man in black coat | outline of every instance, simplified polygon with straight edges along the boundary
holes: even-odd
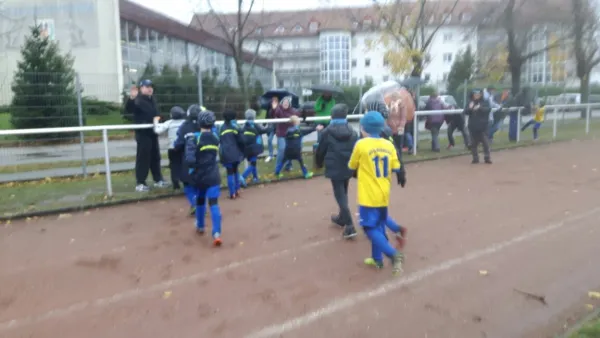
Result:
[[[353,171],[348,168],[348,163],[352,153],[354,146],[358,139],[358,134],[348,123],[346,119],[348,111],[348,107],[344,104],[337,104],[332,108],[330,124],[322,131],[320,141],[318,144],[315,155],[315,160],[317,167],[325,167],[325,176],[331,180],[334,194],[337,203],[339,207],[339,214],[331,217],[332,222],[344,228],[344,238],[348,239],[356,236],[356,231],[353,225],[352,217],[348,205],[348,189],[349,181],[353,175]]]
[[[135,129],[135,136],[137,144],[136,163],[135,171],[136,177],[136,191],[141,192],[145,192],[149,190],[146,181],[149,171],[151,171],[156,187],[165,187],[169,185],[163,179],[161,172],[161,156],[159,147],[158,136],[151,127],[147,129]],[[139,85],[139,90],[135,87],[131,89],[130,96],[126,103],[125,108],[127,113],[133,115],[134,124],[153,124],[155,120],[160,120],[160,114],[156,102],[153,97],[153,86],[151,80],[142,80]]]
[[[468,128],[471,135],[472,145],[471,143],[472,163],[475,164],[479,163],[478,145],[481,143],[483,148],[485,163],[490,164],[492,163],[491,159],[488,132],[489,134],[489,116],[491,109],[488,101],[484,100],[480,91],[474,91],[471,101],[468,104],[464,111],[465,115],[469,116],[468,124]]]

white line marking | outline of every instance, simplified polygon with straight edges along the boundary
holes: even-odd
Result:
[[[77,303],[67,307],[54,309],[39,315],[35,315],[12,320],[0,323],[0,332],[35,324],[51,319],[56,318],[65,317],[84,310],[88,308],[98,308],[130,299],[150,293],[163,291],[166,289],[195,282],[203,278],[210,277],[217,274],[221,274],[240,267],[273,259],[284,255],[288,255],[299,251],[303,251],[334,242],[343,240],[340,237],[335,237],[319,241],[297,248],[293,248],[280,251],[265,255],[255,257],[240,261],[233,262],[229,264],[215,269],[176,279],[170,280],[144,288],[131,289],[108,297],[94,300]]]
[[[599,207],[586,212],[564,219],[560,222],[530,231],[509,240],[495,244],[479,250],[473,251],[461,257],[449,260],[437,265],[418,271],[407,276],[393,281],[382,284],[377,289],[355,293],[341,299],[335,300],[323,307],[301,316],[292,319],[282,323],[266,327],[258,331],[248,335],[244,338],[261,338],[278,337],[288,332],[296,330],[337,312],[351,308],[361,303],[377,297],[382,296],[403,286],[411,284],[422,280],[436,273],[448,270],[452,268],[488,255],[496,253],[506,248],[514,245],[540,236],[563,227],[567,224],[593,215],[600,211]]]

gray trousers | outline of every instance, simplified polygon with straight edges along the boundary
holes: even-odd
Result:
[[[488,133],[487,129],[482,131],[471,131],[471,140],[472,142],[471,149],[473,160],[479,161],[478,147],[481,142],[483,148],[484,156],[485,161],[491,159]]]
[[[353,223],[351,213],[348,204],[348,191],[349,179],[344,180],[331,180],[334,196],[339,207],[339,218],[342,223],[346,225],[352,225]]]
[[[430,130],[431,134],[431,146],[433,151],[439,151],[440,149],[439,135],[440,131],[440,126],[436,126],[431,126]]]

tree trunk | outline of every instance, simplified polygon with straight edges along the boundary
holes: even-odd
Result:
[[[250,103],[248,91],[248,86],[246,82],[246,78],[243,69],[243,60],[241,56],[239,58],[235,58],[234,63],[235,61],[235,66],[238,82],[239,87],[242,94],[242,99],[243,97],[245,109],[249,109],[250,107]]]
[[[582,77],[580,77],[580,86],[581,102],[582,104],[590,102],[589,101],[590,83],[589,78],[589,74],[590,73],[586,74]],[[581,118],[584,119],[586,118],[586,109],[582,109],[581,112]]]
[[[520,91],[520,87],[521,83],[520,79],[521,77],[521,68],[519,64],[519,67],[512,67],[511,65],[511,86],[512,84],[511,92],[513,96],[513,97],[517,96]]]

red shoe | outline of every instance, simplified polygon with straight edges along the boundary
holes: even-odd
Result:
[[[401,251],[404,247],[406,243],[406,241],[407,231],[405,227],[401,228],[400,232],[396,234],[397,248]]]
[[[214,238],[213,243],[214,246],[217,247],[221,246],[222,245],[222,241],[220,237],[216,237],[218,238]]]

